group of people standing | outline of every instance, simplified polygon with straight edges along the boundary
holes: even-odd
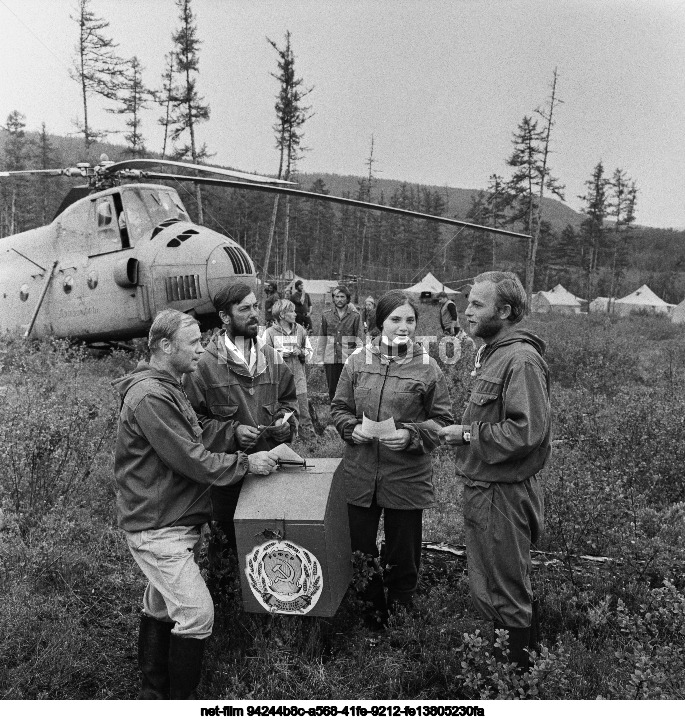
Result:
[[[372,561],[373,572],[362,596],[367,605],[365,621],[380,631],[396,610],[411,607],[420,571],[423,511],[437,504],[430,453],[443,443],[456,448],[455,474],[464,484],[464,519],[471,595],[478,613],[509,633],[510,658],[525,670],[535,625],[530,552],[542,529],[543,501],[538,475],[550,453],[549,373],[543,358],[544,342],[529,332],[516,329],[526,310],[526,294],[514,273],[485,273],[475,278],[465,315],[472,336],[483,340],[476,359],[473,393],[460,423],[455,425],[446,380],[438,364],[415,339],[419,308],[402,291],[389,291],[364,316],[350,308],[350,292],[342,285],[332,292],[333,307],[323,315],[317,352],[325,366],[331,400],[331,417],[345,445],[336,474],[346,491],[352,551]],[[237,284],[221,290],[214,301],[224,327],[203,349],[196,320],[174,310],[162,311],[153,322],[149,337],[151,359],[116,383],[122,400],[115,458],[119,522],[135,560],[148,578],[139,630],[139,662],[143,678],[140,698],[189,698],[200,679],[204,643],[213,628],[213,604],[197,564],[202,525],[213,518],[235,550],[232,518],[245,474],[269,475],[276,467],[275,445],[292,440],[303,417],[302,389],[303,365],[313,352],[303,325],[297,322],[298,303],[307,307],[302,287],[298,301],[276,298],[270,307],[272,326],[259,338],[259,305],[249,285]],[[366,430],[365,421],[393,421],[394,429],[379,438]],[[377,537],[381,515],[384,519],[385,551],[381,570]]]

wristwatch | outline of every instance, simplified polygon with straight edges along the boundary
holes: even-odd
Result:
[[[469,444],[471,441],[471,434],[470,430],[463,430],[462,435],[462,440],[464,444]]]

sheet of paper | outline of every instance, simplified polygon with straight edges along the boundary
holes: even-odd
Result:
[[[283,417],[276,420],[274,424],[274,426],[279,426],[285,423],[287,423],[290,418],[293,414],[293,412],[287,412]]]
[[[302,462],[305,460],[291,448],[285,444],[280,444],[270,451],[268,451],[272,454],[276,454],[279,460],[293,461],[298,462]]]
[[[374,421],[363,415],[362,426],[361,431],[371,437],[379,439],[385,439],[393,436],[396,431],[395,423],[393,418],[390,418],[384,421],[378,422]]]

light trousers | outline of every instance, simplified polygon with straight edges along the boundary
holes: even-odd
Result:
[[[143,613],[160,621],[176,623],[171,633],[188,638],[204,639],[211,635],[214,618],[214,607],[212,598],[201,575],[197,560],[201,539],[201,526],[173,526],[160,529],[126,533],[127,542],[134,559],[149,581],[143,597]]]

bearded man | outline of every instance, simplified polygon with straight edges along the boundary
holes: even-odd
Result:
[[[258,337],[259,319],[259,305],[253,291],[246,283],[225,286],[215,297],[213,301],[223,324],[223,330],[214,337],[207,346],[195,373],[186,377],[184,383],[185,391],[202,427],[204,444],[212,452],[244,452],[248,455],[262,451],[268,451],[280,444],[291,440],[297,429],[298,402],[293,374],[275,350]],[[225,488],[212,488],[213,519],[226,536],[229,548],[237,550],[233,520],[242,482]],[[286,422],[281,421],[286,414],[291,414]]]
[[[494,628],[508,631],[509,657],[522,671],[530,666],[526,649],[535,645],[536,614],[531,581],[531,546],[537,544],[543,525],[543,495],[538,476],[551,454],[550,376],[544,358],[545,342],[531,333],[517,328],[527,309],[527,298],[519,278],[512,272],[486,272],[475,278],[465,313],[471,335],[484,341],[476,356],[475,383],[461,424],[442,428],[439,433],[447,444],[455,446],[457,474],[464,482],[463,500],[469,583],[473,603],[482,617],[494,622]]]

